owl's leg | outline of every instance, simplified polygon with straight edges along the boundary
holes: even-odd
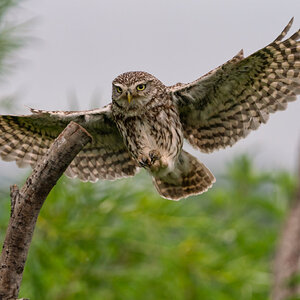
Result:
[[[151,172],[156,172],[162,169],[164,169],[168,167],[168,163],[167,161],[161,154],[158,150],[152,150],[148,152],[148,155],[141,155],[138,159],[140,166],[141,166],[147,169],[150,169]]]
[[[168,163],[166,159],[159,153],[160,152],[156,150],[152,150],[149,152],[149,156],[151,160],[152,164],[150,167],[151,171],[154,172],[158,171],[158,170],[167,168],[168,167]]]

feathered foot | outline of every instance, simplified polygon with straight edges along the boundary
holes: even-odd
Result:
[[[149,150],[148,156],[143,156],[138,159],[139,163],[140,166],[150,170],[153,173],[158,172],[159,170],[167,168],[168,164],[167,161],[163,158],[158,150],[151,150],[150,152]]]

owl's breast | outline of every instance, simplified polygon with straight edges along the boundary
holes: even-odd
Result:
[[[124,142],[131,153],[136,158],[141,155],[148,154],[149,151],[156,150],[163,155],[167,157],[173,157],[177,156],[182,148],[183,138],[180,121],[176,111],[170,111],[162,110],[158,112],[148,112],[140,116],[128,117],[117,121],[118,127],[123,137]]]

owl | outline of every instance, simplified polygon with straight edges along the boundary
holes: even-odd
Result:
[[[293,18],[279,36],[269,45],[245,58],[242,50],[229,61],[196,80],[186,84],[179,83],[172,86],[166,86],[151,74],[138,71],[121,74],[112,83],[112,102],[103,108],[86,111],[47,111],[31,109],[32,114],[23,116],[7,115],[0,116],[0,154],[2,159],[8,161],[14,160],[21,167],[27,165],[34,167],[57,137],[71,120],[76,122],[85,128],[92,136],[93,140],[83,148],[66,170],[66,176],[77,177],[81,180],[94,182],[100,179],[112,180],[123,177],[134,176],[140,168],[144,168],[151,174],[155,186],[159,194],[168,199],[176,200],[207,191],[215,181],[213,174],[195,157],[183,150],[183,143],[186,139],[191,145],[203,152],[208,153],[231,146],[267,121],[270,113],[285,109],[289,101],[296,100],[296,95],[300,93],[300,29],[288,39],[283,40],[292,24]]]

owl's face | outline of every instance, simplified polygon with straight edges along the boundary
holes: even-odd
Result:
[[[158,91],[158,86],[157,82],[161,83],[153,76],[145,72],[128,72],[120,75],[113,81],[112,86],[112,95],[113,105],[124,111],[139,111],[144,108],[147,103],[153,99]]]

